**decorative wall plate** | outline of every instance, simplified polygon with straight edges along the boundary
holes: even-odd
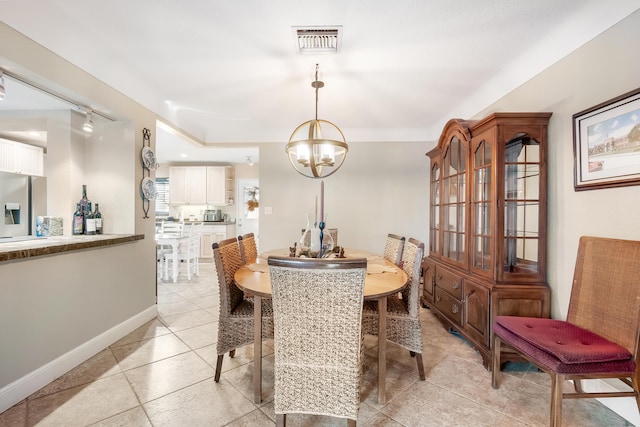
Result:
[[[142,148],[141,155],[143,164],[146,169],[151,170],[155,170],[157,167],[157,163],[155,154],[153,150],[149,147],[146,146]]]
[[[156,193],[156,189],[154,180],[149,177],[145,177],[141,182],[141,192],[144,199],[149,200],[154,200]]]

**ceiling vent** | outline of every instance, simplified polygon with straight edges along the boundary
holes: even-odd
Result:
[[[296,49],[301,54],[319,54],[339,53],[341,46],[342,30],[342,26],[313,26],[311,27],[293,27]]]

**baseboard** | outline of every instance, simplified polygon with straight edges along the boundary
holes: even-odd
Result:
[[[633,425],[640,426],[640,415],[636,401],[634,397],[619,397],[617,398],[597,398],[598,401],[625,419]],[[621,382],[617,380],[583,380],[583,387],[586,392],[604,392],[625,391],[630,389]]]
[[[0,413],[5,411],[72,369],[79,365],[118,340],[157,316],[157,305],[153,305],[139,313],[55,359],[0,389]]]

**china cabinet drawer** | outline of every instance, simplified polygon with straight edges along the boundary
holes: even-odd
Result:
[[[435,270],[435,286],[444,290],[445,290],[454,297],[458,299],[462,299],[462,285],[463,279],[459,276],[444,269],[438,266]]]
[[[438,311],[452,320],[458,325],[462,325],[462,314],[463,310],[462,303],[460,300],[454,298],[446,292],[436,286],[434,289],[434,305]]]

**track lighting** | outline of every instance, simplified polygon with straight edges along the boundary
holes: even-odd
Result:
[[[94,132],[93,131],[93,125],[92,116],[92,112],[90,111],[91,112],[87,112],[85,122],[83,126],[83,130],[88,133]]]
[[[247,163],[249,166],[253,166],[254,164],[254,163],[251,158],[251,156],[248,156],[246,157]]]

